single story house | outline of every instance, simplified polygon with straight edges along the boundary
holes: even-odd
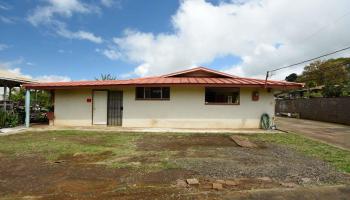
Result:
[[[263,113],[274,115],[275,102],[273,92],[279,90],[301,88],[304,84],[279,81],[263,80],[239,77],[202,67],[192,69],[159,76],[122,80],[56,82],[48,83],[26,84],[25,89],[51,90],[54,95],[54,126],[92,126],[97,125],[131,127],[155,127],[178,128],[259,128],[260,118]]]

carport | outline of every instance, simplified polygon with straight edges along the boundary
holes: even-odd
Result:
[[[7,71],[1,70],[0,71],[0,87],[3,88],[3,96],[1,101],[0,102],[0,108],[3,108],[4,111],[8,111],[13,109],[13,102],[9,100],[11,96],[12,90],[12,89],[17,87],[18,88],[27,83],[34,83],[34,81],[28,78],[16,75],[16,74]],[[27,127],[29,127],[30,103],[30,90],[26,90],[26,99],[25,104],[26,116],[25,123]]]

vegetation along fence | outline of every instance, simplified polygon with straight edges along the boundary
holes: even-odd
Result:
[[[277,115],[282,114],[288,113],[297,114],[300,118],[321,121],[338,123],[350,125],[350,97],[339,97],[335,98],[319,98],[297,99],[287,99],[289,100],[281,99],[276,99],[276,107],[275,111]]]

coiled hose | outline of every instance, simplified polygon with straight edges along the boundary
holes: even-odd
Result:
[[[260,128],[262,129],[266,129],[264,130],[270,129],[271,122],[270,119],[269,115],[267,113],[263,113],[265,114],[262,114],[260,122]]]

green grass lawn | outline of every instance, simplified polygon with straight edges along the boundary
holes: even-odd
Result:
[[[106,152],[111,152],[113,156],[113,160],[107,160],[105,164],[115,167],[134,167],[135,162],[119,160],[115,161],[114,158],[145,156],[152,155],[159,159],[155,162],[151,162],[147,165],[137,166],[135,167],[142,167],[150,169],[160,169],[176,167],[172,165],[170,157],[177,152],[167,151],[143,151],[137,150],[136,141],[142,138],[144,134],[140,133],[119,133],[105,132],[83,131],[49,131],[45,132],[28,132],[20,134],[5,136],[0,137],[0,154],[11,156],[19,156],[34,155],[43,157],[49,160],[55,160],[65,155],[73,155],[78,153],[85,154],[100,154]],[[291,148],[310,156],[316,157],[332,164],[340,170],[346,172],[350,173],[350,152],[345,150],[340,149],[327,144],[312,140],[299,135],[288,133],[278,133],[274,134],[265,134],[243,135],[253,140],[261,141],[283,145]],[[179,135],[176,133],[166,133],[169,135]],[[181,136],[187,136],[192,135],[180,133]]]
[[[75,154],[76,153],[97,154],[109,151],[113,152],[113,154],[121,156],[131,154],[133,153],[135,148],[134,141],[138,139],[141,136],[137,134],[125,134],[101,132],[81,131],[50,131],[46,132],[28,132],[21,134],[0,137],[0,152],[5,154],[16,155],[25,155],[36,154],[45,157],[50,160],[54,160],[63,155]]]
[[[328,162],[335,166],[338,169],[344,172],[350,173],[350,151],[344,150],[321,142],[307,138],[303,136],[291,133],[277,133],[275,134],[257,134],[249,136],[248,137],[254,140],[264,141],[265,142],[274,143],[282,145],[287,146],[298,151],[310,156],[316,157],[320,159]]]
[[[108,152],[112,153],[107,159],[99,162],[101,164],[105,164],[111,167],[115,167],[119,168],[124,167],[137,168],[150,171],[160,169],[166,169],[175,167],[168,159],[172,152],[164,151],[138,151],[136,148],[136,141],[142,137],[143,133],[116,133],[110,132],[82,131],[69,130],[65,131],[30,132],[28,132],[21,134],[12,135],[0,137],[0,155],[2,154],[12,156],[28,156],[33,155],[43,157],[50,161],[58,160],[66,156],[70,156],[78,154],[83,155],[96,155]],[[147,156],[150,154],[158,156],[160,161],[151,162],[145,165],[138,165],[137,162],[131,162],[127,160],[130,158],[140,156]]]

